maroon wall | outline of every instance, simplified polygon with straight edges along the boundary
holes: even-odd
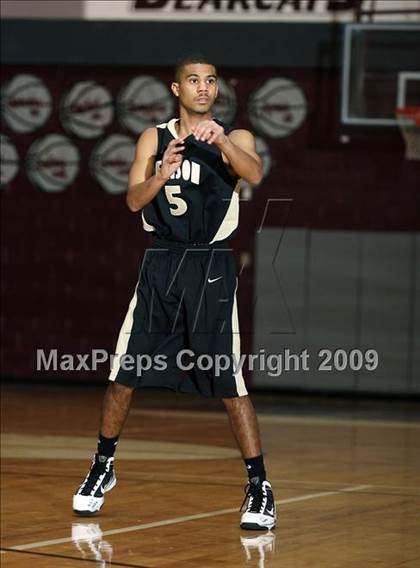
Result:
[[[57,348],[62,353],[88,353],[94,348],[103,348],[113,352],[117,334],[135,285],[139,259],[149,240],[141,227],[139,216],[127,211],[124,195],[108,195],[92,177],[89,171],[89,157],[97,140],[82,140],[65,132],[59,120],[58,107],[61,94],[78,80],[94,79],[107,87],[114,96],[135,75],[150,74],[169,84],[171,77],[170,69],[115,67],[92,68],[64,66],[26,67],[3,66],[2,83],[19,73],[31,73],[40,76],[53,94],[54,105],[51,117],[43,127],[29,134],[18,134],[3,123],[2,131],[16,147],[22,162],[32,141],[52,132],[67,134],[81,151],[80,171],[73,184],[61,193],[45,193],[28,180],[23,163],[15,179],[1,191],[2,240],[2,315],[1,319],[2,345],[1,375],[5,378],[53,378],[95,380],[106,376],[106,366],[96,373],[35,373],[35,350]],[[266,199],[276,197],[293,198],[292,204],[283,204],[270,210],[265,224],[349,230],[409,231],[419,229],[419,165],[404,160],[402,139],[397,129],[344,130],[338,125],[339,73],[334,71],[263,69],[222,69],[221,74],[227,79],[237,79],[235,88],[238,99],[237,126],[250,128],[247,106],[250,94],[270,77],[289,77],[301,86],[309,103],[307,118],[301,127],[289,137],[277,139],[264,138],[270,147],[273,163],[270,174],[249,202],[242,202],[240,230],[234,244],[238,252],[253,250],[255,232],[262,220]],[[244,351],[251,350],[252,315],[249,309],[253,297],[252,266],[241,274],[239,304]],[[105,133],[123,133],[135,137],[123,128],[115,117]],[[338,138],[344,133],[350,136],[349,144],[341,144]]]

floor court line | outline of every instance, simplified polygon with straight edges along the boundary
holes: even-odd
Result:
[[[93,558],[79,557],[57,554],[36,552],[32,551],[24,551],[5,548],[0,550],[2,554],[9,552],[17,554],[24,554],[43,557],[51,558],[55,558],[65,560],[73,560],[79,562],[85,562],[95,563],[98,567],[99,561]],[[137,564],[131,564],[116,562],[112,561],[110,564],[106,563],[107,566],[116,566],[124,568],[151,568],[153,567]]]
[[[258,421],[263,424],[280,424],[313,425],[326,426],[330,425],[339,426],[366,427],[397,428],[420,428],[420,422],[416,421],[376,420],[377,419],[368,420],[360,418],[338,417],[334,417],[328,418],[312,416],[300,416],[269,414],[265,414],[258,412]],[[141,416],[155,416],[192,419],[228,421],[227,414],[221,412],[214,412],[204,411],[200,412],[194,411],[172,410],[132,409],[129,414]]]
[[[169,476],[159,473],[135,473],[132,478],[129,473],[125,473],[124,477],[120,476],[119,479],[129,482],[148,481],[156,481],[168,483],[181,483],[185,481],[204,483],[212,485],[228,485],[234,487],[242,486],[237,477],[218,476],[218,483],[214,483],[214,477],[192,474],[178,474]],[[285,489],[297,489],[296,485],[311,486],[315,487],[305,487],[309,490],[318,488],[314,486],[329,487],[334,486],[333,491],[342,491],[348,486],[352,486],[351,482],[320,481],[312,480],[298,480],[286,478],[274,478],[270,476],[270,483],[273,485],[283,485]],[[420,496],[420,486],[414,486],[387,485],[377,484],[370,484],[363,486],[375,491],[373,493],[378,492],[381,488],[385,492],[382,494],[387,494],[385,490],[402,490],[411,491],[414,493],[407,496]],[[12,471],[11,475],[16,475]],[[50,474],[51,478],[54,475]]]
[[[203,513],[178,517],[149,523],[147,523],[103,531],[102,535],[105,536],[132,532],[170,525],[228,514],[238,512],[238,508],[229,508]],[[275,501],[277,505],[281,505],[337,495],[344,493],[356,492],[372,487],[369,485],[357,485],[338,490],[322,492],[304,495]],[[72,537],[70,537],[48,540],[7,547],[11,551],[21,551],[50,546],[72,542]],[[95,517],[91,517],[94,523]]]

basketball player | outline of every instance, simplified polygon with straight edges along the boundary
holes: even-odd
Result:
[[[115,358],[103,406],[98,447],[89,472],[73,498],[73,511],[82,516],[98,512],[104,501],[104,493],[115,487],[114,453],[121,430],[128,413],[134,389],[149,386],[169,388],[178,392],[195,393],[205,397],[217,397],[223,400],[234,436],[242,454],[249,479],[245,499],[246,509],[241,518],[241,529],[272,529],[277,519],[271,486],[266,477],[256,415],[242,376],[233,365],[217,374],[214,369],[202,370],[197,364],[186,373],[177,362],[177,354],[187,347],[195,356],[223,354],[240,358],[240,345],[236,299],[237,278],[233,255],[228,242],[237,227],[239,209],[238,182],[240,178],[257,185],[262,177],[262,164],[255,148],[255,138],[247,130],[231,130],[212,116],[212,108],[218,92],[216,68],[203,57],[188,57],[177,66],[172,91],[179,101],[179,117],[144,131],[137,144],[136,155],[129,174],[128,207],[133,212],[141,211],[144,228],[154,234],[153,248],[147,250],[142,262],[137,286],[118,339]],[[138,374],[135,367],[124,366],[122,355],[164,355],[168,364],[154,366]]]

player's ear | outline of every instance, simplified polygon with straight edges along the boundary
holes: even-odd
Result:
[[[176,97],[179,97],[179,83],[175,82],[174,81],[171,85],[171,89],[173,93]]]

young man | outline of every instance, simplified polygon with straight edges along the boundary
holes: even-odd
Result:
[[[144,228],[155,235],[153,248],[147,250],[142,262],[138,283],[119,336],[109,385],[104,398],[98,448],[90,470],[73,499],[73,508],[76,514],[89,515],[99,511],[104,501],[104,493],[115,487],[114,452],[123,425],[128,413],[134,388],[156,386],[222,399],[227,411],[234,436],[242,454],[249,477],[246,496],[247,505],[241,519],[242,529],[272,529],[276,521],[275,506],[271,486],[266,477],[256,416],[240,370],[235,367],[233,356],[239,361],[240,349],[236,299],[237,276],[232,252],[227,241],[237,228],[239,208],[238,178],[257,185],[262,177],[262,163],[256,152],[254,135],[245,130],[231,130],[212,117],[211,110],[218,93],[216,68],[202,57],[191,57],[178,64],[172,91],[179,100],[179,118],[143,131],[137,144],[135,159],[130,171],[127,205],[134,213],[141,210]],[[124,355],[161,357],[160,361],[140,373],[124,364]],[[234,362],[221,370],[192,364],[203,354],[213,358],[223,354]],[[181,361],[178,354],[188,348],[188,356]]]

